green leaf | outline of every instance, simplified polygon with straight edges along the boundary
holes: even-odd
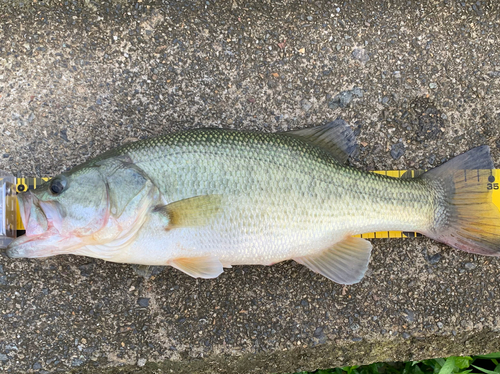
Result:
[[[443,367],[446,361],[444,358],[437,358],[433,360],[440,366]]]
[[[497,374],[498,372],[482,368],[475,365],[471,365],[475,368],[487,374]]]
[[[473,361],[472,357],[468,356],[459,356],[455,357],[455,367],[462,369],[468,368],[470,365],[471,361]]]
[[[413,367],[411,362],[407,362],[406,361],[405,366],[401,374],[408,374],[413,373]]]
[[[384,373],[385,374],[402,374],[402,372],[399,364],[397,367],[392,364],[381,364],[380,368],[378,368],[378,371],[373,373],[374,374]],[[403,372],[404,374],[404,370],[403,368]]]
[[[413,373],[411,374],[424,374],[424,373],[419,366],[414,366],[413,369]]]
[[[445,360],[443,359],[428,359],[430,360],[425,360],[421,361],[422,364],[426,366],[431,367],[434,371],[434,373],[438,373],[441,368],[444,364]]]
[[[500,352],[495,352],[493,353],[492,353],[484,355],[479,355],[475,356],[475,358],[488,359],[500,359]]]
[[[456,357],[454,356],[447,358],[444,364],[439,371],[439,374],[451,374],[455,371],[456,365]]]
[[[350,374],[357,373],[356,369],[360,366],[353,365],[355,366],[350,366],[342,367],[342,371],[343,370],[348,374]]]
[[[376,363],[366,366],[366,371],[363,370],[362,373],[366,373],[377,374],[381,371],[381,368],[385,368],[385,372],[391,372],[391,367],[382,363]]]

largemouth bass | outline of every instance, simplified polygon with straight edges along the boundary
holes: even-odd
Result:
[[[344,121],[337,120],[326,125],[283,133],[263,133],[216,129],[198,129],[175,133],[127,144],[103,154],[52,179],[35,190],[19,195],[19,203],[26,234],[13,241],[6,251],[9,257],[44,257],[62,254],[84,255],[115,262],[145,265],[169,265],[194,277],[214,278],[233,265],[269,265],[291,259],[340,284],[352,284],[360,281],[368,267],[372,246],[370,242],[352,235],[376,231],[415,231],[464,251],[496,256],[500,253],[500,213],[491,200],[491,192],[464,176],[464,169],[477,169],[478,175],[494,168],[487,146],[475,148],[414,179],[398,179],[361,171],[343,164],[356,147],[353,133]]]

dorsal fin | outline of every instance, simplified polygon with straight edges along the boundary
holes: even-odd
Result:
[[[340,119],[336,119],[336,120],[321,126],[314,127],[291,131],[281,133],[300,138],[310,143],[320,147],[326,150],[334,156],[336,160],[341,163],[345,163],[349,157],[353,154],[357,147],[355,136],[352,130],[344,120]]]

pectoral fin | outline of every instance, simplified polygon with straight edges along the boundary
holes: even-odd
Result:
[[[306,266],[311,270],[322,275],[339,284],[351,284],[358,283],[363,277],[368,267],[372,246],[370,242],[364,239],[351,237],[347,238],[335,244],[330,248],[318,254],[293,259],[297,262]]]
[[[164,214],[168,217],[168,229],[183,227],[194,227],[206,225],[209,221],[217,215],[221,208],[222,195],[203,195],[177,201],[166,205],[159,205],[154,208],[152,212]]]
[[[203,257],[189,258],[179,258],[170,260],[168,264],[177,269],[191,276],[192,277],[209,279],[218,277],[223,271],[223,266],[217,257],[207,256]]]

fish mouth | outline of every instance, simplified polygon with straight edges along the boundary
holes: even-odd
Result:
[[[60,204],[54,201],[41,201],[30,191],[29,191],[18,196],[18,200],[20,209],[20,213],[23,224],[25,228],[25,235],[29,237],[40,235],[53,227],[60,233],[62,232],[62,222],[63,216],[61,211]]]
[[[30,237],[39,236],[48,230],[48,219],[40,205],[39,199],[30,191],[17,196],[20,209],[20,213],[23,224],[25,228],[25,236]]]
[[[46,257],[55,255],[63,242],[67,242],[68,238],[61,236],[62,217],[60,213],[59,204],[55,202],[45,202],[41,201],[30,191],[18,195],[18,200],[21,218],[25,229],[25,234],[17,238],[8,245],[6,253],[9,258],[25,258]]]
[[[6,253],[9,258],[29,258],[46,257],[54,255],[55,246],[62,237],[56,233],[52,232],[49,230],[42,234],[34,236],[30,236],[24,235],[17,238],[8,245]]]

